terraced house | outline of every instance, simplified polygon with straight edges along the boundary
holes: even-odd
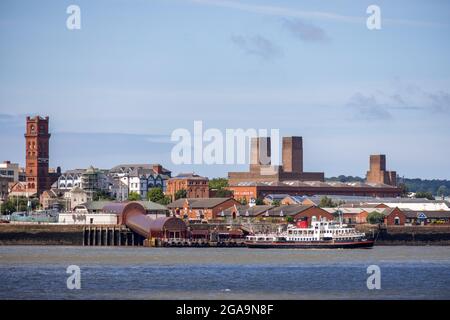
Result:
[[[159,187],[165,192],[167,188],[167,182],[171,176],[171,171],[162,167],[160,164],[122,164],[124,165],[119,165],[113,168],[109,171],[109,175],[113,181],[113,186],[111,192],[114,197],[119,200],[126,200],[131,192],[134,192],[139,194],[143,200],[147,198],[147,192],[154,187]]]

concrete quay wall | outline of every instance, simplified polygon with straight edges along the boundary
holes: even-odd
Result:
[[[84,226],[70,225],[28,224],[0,224],[0,245],[79,245],[83,245],[83,232]]]

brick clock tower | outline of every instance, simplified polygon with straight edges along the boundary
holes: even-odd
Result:
[[[49,117],[42,118],[42,117],[37,116],[33,118],[27,116],[26,123],[26,132],[25,136],[26,142],[26,174],[27,192],[31,194],[36,193],[39,195],[44,191],[50,189],[49,164],[49,141],[50,137],[49,130]]]

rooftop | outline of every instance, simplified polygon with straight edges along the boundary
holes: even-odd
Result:
[[[208,180],[208,178],[206,177],[201,176],[194,173],[181,173],[171,179],[186,179],[203,180]]]
[[[183,198],[174,201],[167,206],[169,208],[175,209],[176,208],[183,208],[186,201],[187,200],[191,209],[196,209],[213,208],[233,198]]]
[[[291,187],[302,187],[335,188],[397,188],[390,185],[378,183],[349,182],[345,183],[339,182],[333,182],[311,181],[303,181],[295,180],[293,181],[285,181],[281,182],[277,181],[265,181],[259,182],[251,181],[239,182],[235,184],[231,185],[231,187],[246,186],[253,186],[266,187],[270,186]]]

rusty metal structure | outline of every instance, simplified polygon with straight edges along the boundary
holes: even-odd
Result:
[[[117,214],[119,218],[119,224],[127,226],[128,228],[146,239],[158,238],[159,239],[183,239],[187,237],[187,227],[185,223],[182,219],[175,217],[152,217],[151,215],[147,215],[144,207],[140,204],[136,202],[131,202],[127,203],[110,203],[104,206],[102,211]]]

